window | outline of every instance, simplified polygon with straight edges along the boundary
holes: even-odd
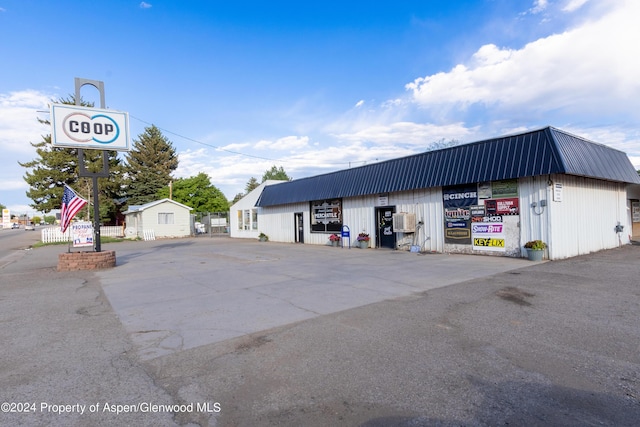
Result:
[[[237,210],[238,226],[239,230],[258,230],[258,216],[257,209],[248,209],[246,210]]]
[[[258,214],[256,209],[252,209],[251,211],[252,223],[252,230],[257,230],[258,228]]]
[[[341,232],[342,228],[342,203],[341,199],[334,199],[330,200],[324,200],[314,201],[310,203],[311,217],[311,231],[323,233],[332,232]]]
[[[158,213],[158,224],[163,224],[167,225],[170,224],[174,224],[174,213]]]
[[[250,210],[245,210],[244,213],[244,230],[250,230]]]

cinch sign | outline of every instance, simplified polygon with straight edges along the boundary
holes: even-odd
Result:
[[[129,126],[128,113],[109,110],[96,109],[64,104],[52,104],[51,108],[52,124],[52,141],[54,146],[73,148],[125,151],[129,151]]]

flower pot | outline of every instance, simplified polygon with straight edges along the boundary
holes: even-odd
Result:
[[[543,260],[544,250],[538,250],[527,248],[528,255],[528,259],[532,261],[539,261]]]
[[[331,245],[334,247],[338,247],[340,243],[339,241],[331,241]]]
[[[370,242],[362,240],[357,242],[359,243],[358,244],[359,248],[364,249],[368,248]]]

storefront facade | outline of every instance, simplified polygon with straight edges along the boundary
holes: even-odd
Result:
[[[584,254],[629,243],[632,226],[627,190],[630,184],[640,184],[640,179],[625,154],[552,128],[546,128],[536,131],[489,140],[285,183],[265,188],[256,203],[261,229],[273,241],[327,245],[329,236],[348,228],[352,244],[359,232],[371,235],[371,247],[432,252],[462,253],[517,257],[525,256],[524,244],[531,240],[542,240],[548,244],[546,258],[558,259]]]

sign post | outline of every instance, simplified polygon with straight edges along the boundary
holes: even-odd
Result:
[[[109,176],[108,150],[123,151],[129,151],[129,122],[127,113],[109,110],[105,109],[105,100],[104,83],[100,81],[79,78],[75,78],[75,106],[60,104],[51,105],[52,129],[52,142],[55,147],[78,148],[79,176],[92,178],[93,186],[94,225],[93,230],[94,235],[93,244],[95,252],[101,252],[98,178]],[[94,86],[100,93],[100,109],[81,107],[80,89],[86,85]],[[94,172],[88,171],[85,164],[84,149],[93,149],[102,150],[102,157],[103,161],[102,170]]]

